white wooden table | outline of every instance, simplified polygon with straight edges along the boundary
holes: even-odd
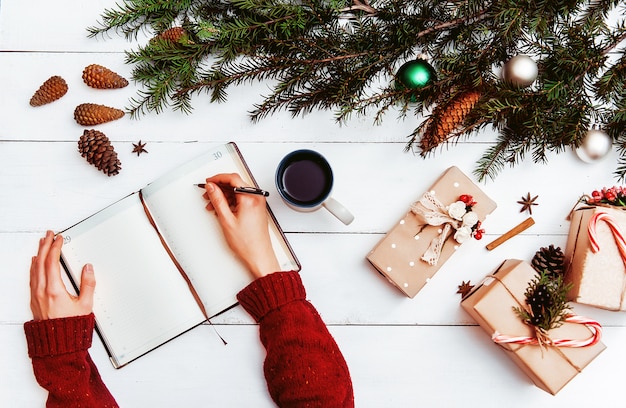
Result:
[[[36,383],[27,353],[22,324],[30,319],[28,278],[29,259],[36,251],[38,239],[46,229],[61,230],[144,185],[175,166],[221,142],[236,141],[261,185],[271,191],[269,202],[302,263],[302,276],[311,302],[317,307],[343,352],[351,370],[357,407],[448,407],[487,406],[540,407],[622,406],[623,365],[626,360],[626,316],[575,304],[574,311],[602,322],[607,349],[555,397],[537,388],[460,308],[457,287],[463,280],[478,281],[506,258],[531,259],[537,249],[552,244],[564,247],[569,224],[564,217],[580,194],[614,184],[615,153],[598,163],[584,164],[570,151],[551,157],[547,166],[525,162],[503,172],[497,179],[481,185],[499,206],[483,225],[488,232],[482,241],[467,242],[414,299],[408,299],[384,280],[365,260],[365,255],[444,169],[454,164],[471,176],[476,161],[495,137],[488,133],[443,149],[426,160],[403,151],[406,139],[417,123],[413,118],[399,122],[392,112],[381,126],[374,126],[371,117],[357,118],[340,128],[329,111],[294,119],[282,112],[253,125],[246,113],[267,89],[264,84],[231,90],[228,103],[211,105],[203,98],[194,99],[195,112],[189,115],[168,111],[133,120],[128,117],[96,127],[111,138],[124,166],[119,176],[107,178],[77,154],[77,141],[84,129],[73,121],[73,110],[78,103],[91,102],[124,108],[137,89],[132,85],[122,90],[99,91],[88,88],[80,79],[83,67],[98,62],[129,78],[131,67],[125,64],[123,51],[133,46],[120,37],[87,39],[86,27],[94,25],[105,8],[114,6],[114,0],[77,1],[2,0],[0,4],[0,258],[2,262],[0,292],[0,407],[43,407],[46,394]],[[209,325],[201,326],[119,370],[113,369],[98,338],[90,351],[107,385],[123,407],[272,407],[262,374],[263,350],[258,339],[258,328],[239,306],[213,320],[216,328],[229,344],[224,346]],[[281,203],[272,181],[275,168],[282,155],[299,148],[312,148],[324,154],[333,165],[336,179],[335,197],[352,210],[357,219],[347,228],[325,212],[298,214]],[[491,252],[484,245],[526,218],[516,201],[528,192],[539,197],[533,212],[535,226]],[[33,92],[51,75],[61,75],[69,82],[69,94],[53,104],[33,109],[28,103]],[[131,148],[141,139],[150,153],[136,157]]]

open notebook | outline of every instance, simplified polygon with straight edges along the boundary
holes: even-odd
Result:
[[[206,201],[195,183],[204,182],[205,178],[220,173],[238,173],[250,185],[257,185],[237,147],[233,142],[217,147],[159,178],[144,188],[122,199],[62,232],[64,239],[62,263],[75,287],[79,287],[82,267],[87,263],[93,263],[97,281],[94,303],[97,330],[109,354],[114,367],[119,368],[221,312],[236,304],[236,294],[252,280],[245,268],[229,249],[216,218],[206,210]],[[300,265],[268,205],[270,235],[282,270],[300,270]]]

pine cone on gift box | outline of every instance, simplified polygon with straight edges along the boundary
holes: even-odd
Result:
[[[66,94],[68,90],[68,86],[65,80],[59,76],[52,76],[42,84],[30,99],[30,105],[35,107],[50,103],[59,99]]]
[[[78,149],[82,157],[86,158],[87,162],[93,165],[108,176],[113,176],[118,174],[121,169],[121,163],[108,137],[102,132],[95,130],[85,130],[78,142]]]
[[[115,72],[103,66],[96,64],[91,64],[84,68],[82,75],[83,81],[90,87],[98,89],[113,89],[126,87],[130,83],[126,79]]]
[[[560,247],[556,247],[553,245],[549,245],[549,247],[543,247],[538,251],[536,253],[531,262],[532,267],[539,272],[545,271],[549,274],[556,275],[562,275],[565,269],[565,257]]]
[[[124,116],[125,112],[119,109],[97,104],[89,103],[85,103],[77,106],[74,112],[74,118],[78,124],[85,126],[91,126],[111,121],[116,120]]]

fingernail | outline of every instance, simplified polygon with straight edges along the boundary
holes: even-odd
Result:
[[[93,265],[89,263],[88,262],[85,266],[86,272],[93,273]]]
[[[207,183],[206,186],[207,190],[209,193],[213,193],[215,189],[215,185],[212,183]]]

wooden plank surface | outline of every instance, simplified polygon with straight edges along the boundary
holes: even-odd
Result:
[[[115,6],[115,1],[103,0],[78,3],[66,0],[53,2],[5,0],[0,1],[0,174],[0,257],[2,261],[0,293],[0,407],[43,407],[46,393],[36,384],[26,350],[22,323],[31,318],[29,307],[28,267],[38,239],[46,229],[62,230],[220,142],[237,141],[260,185],[270,191],[269,202],[303,265],[302,276],[311,302],[317,307],[344,352],[353,377],[357,407],[555,406],[611,406],[622,398],[618,374],[626,358],[626,327],[624,315],[574,304],[574,312],[597,319],[605,326],[606,350],[555,397],[534,386],[459,306],[458,285],[464,280],[478,281],[506,258],[530,259],[538,248],[552,244],[564,247],[569,225],[565,217],[579,195],[615,183],[616,152],[597,164],[584,164],[570,150],[551,157],[547,165],[524,162],[481,185],[499,206],[483,225],[487,231],[483,240],[465,243],[414,299],[405,298],[368,264],[364,257],[444,169],[454,164],[471,176],[476,161],[495,138],[491,131],[443,149],[426,160],[403,151],[407,135],[417,126],[417,119],[399,120],[391,113],[380,126],[373,126],[371,117],[357,117],[341,127],[334,122],[332,112],[315,112],[301,119],[282,112],[253,125],[246,112],[266,89],[265,83],[231,90],[228,103],[210,105],[201,98],[195,99],[193,115],[167,111],[132,120],[128,117],[96,127],[111,138],[123,164],[122,173],[110,179],[86,163],[77,152],[76,142],[84,130],[71,117],[77,103],[92,102],[123,108],[138,89],[133,85],[117,91],[96,91],[85,86],[80,77],[84,65],[100,63],[128,77],[132,68],[124,64],[124,50],[133,45],[115,36],[107,40],[86,38],[86,27],[95,24],[104,8]],[[95,339],[92,354],[105,380],[123,407],[216,406],[243,407],[272,407],[261,371],[263,350],[258,340],[258,328],[239,306],[214,319],[215,326],[201,326],[122,369],[114,371],[99,340]],[[275,167],[284,154],[299,148],[317,149],[331,161],[336,177],[334,196],[357,216],[353,224],[345,226],[323,211],[303,215],[288,208],[280,201],[273,182]],[[27,105],[33,91],[51,75],[62,75],[71,87],[66,97],[52,104],[35,109]],[[490,252],[484,246],[527,217],[516,202],[528,192],[539,197],[533,211],[535,226]],[[150,153],[137,157],[131,147],[141,139]],[[222,346],[214,329],[229,342]]]

